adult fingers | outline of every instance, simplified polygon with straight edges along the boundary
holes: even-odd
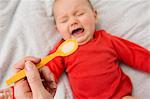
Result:
[[[18,81],[17,81],[14,86],[14,90],[18,93],[22,94],[26,94],[27,92],[31,91],[29,86],[28,85],[27,80],[26,79],[22,79]],[[29,56],[27,57],[26,57],[17,62],[14,66],[15,73],[16,72],[17,72],[23,69],[24,69],[25,63],[27,61],[31,61],[35,63],[36,63],[40,62],[40,59],[35,57]]]
[[[14,94],[16,98],[17,99],[21,99],[19,98],[25,99],[22,97],[28,98],[26,97],[31,97],[32,95],[31,90],[28,84],[27,80],[23,79],[21,80],[20,80],[16,82],[15,81],[14,88]]]
[[[38,69],[36,67],[32,62],[28,61],[26,62],[25,63],[25,71],[29,85],[32,91],[33,95],[36,95],[41,94],[42,90],[44,90],[44,87],[42,83]]]
[[[17,72],[23,69],[24,69],[25,63],[26,61],[30,61],[34,63],[35,64],[39,63],[40,62],[40,58],[35,57],[31,56],[28,56],[24,58],[17,62],[14,66],[15,73],[16,72]]]

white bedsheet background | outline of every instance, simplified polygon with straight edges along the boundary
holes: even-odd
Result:
[[[53,0],[0,0],[0,88],[6,88],[5,80],[13,74],[12,69],[13,64],[23,57],[28,55],[33,56],[41,57],[47,55],[49,51],[53,48],[54,44],[62,38],[54,29],[53,23],[51,15],[51,5]],[[93,5],[97,9],[99,17],[98,28],[105,29],[115,35],[125,38],[141,45],[146,48],[150,48],[150,1],[148,0],[91,0]],[[134,95],[135,95],[142,99],[149,99],[150,95],[150,79],[149,74],[145,74],[145,73],[134,70],[126,66],[122,66],[123,70],[130,76],[133,83],[134,89]],[[67,78],[64,73],[60,80],[55,98],[56,99],[73,99],[70,87]]]

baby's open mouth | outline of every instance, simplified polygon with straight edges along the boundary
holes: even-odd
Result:
[[[72,35],[75,35],[80,34],[84,32],[84,29],[82,28],[78,28],[72,31]]]

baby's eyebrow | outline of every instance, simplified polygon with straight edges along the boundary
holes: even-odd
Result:
[[[81,11],[86,11],[82,8],[78,8],[74,10],[72,14],[75,14]],[[62,14],[59,16],[58,14],[57,19],[61,19],[69,17],[65,14],[64,15]]]
[[[67,17],[68,16],[64,13],[60,13],[62,14],[57,14],[55,17],[57,18],[55,19],[59,19]]]
[[[67,16],[65,15],[63,16],[61,16],[57,17],[58,20],[67,18]]]
[[[84,12],[86,10],[80,9],[78,11],[77,9],[75,13],[80,12]]]

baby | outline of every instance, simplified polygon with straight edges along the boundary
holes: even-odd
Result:
[[[55,0],[53,7],[53,14],[57,31],[63,36],[63,40],[55,46],[55,47],[50,53],[55,52],[59,45],[65,40],[72,39],[78,40],[79,47],[77,51],[70,56],[62,57],[57,57],[45,65],[50,69],[53,74],[57,83],[62,73],[65,72],[67,73],[69,80],[75,99],[136,99],[132,94],[132,84],[129,77],[125,74],[124,74],[119,65],[120,61],[136,69],[141,70],[145,72],[150,72],[150,52],[147,50],[131,42],[109,34],[104,30],[96,30],[97,14],[96,10],[92,6],[89,0]]]
[[[77,51],[73,54],[69,56],[65,57],[58,57],[49,62],[47,65],[54,75],[57,82],[61,74],[65,71],[68,75],[69,81],[74,95],[76,99],[132,99],[136,98],[132,96],[132,84],[128,76],[124,74],[119,65],[119,62],[123,62],[128,65],[139,70],[146,72],[150,72],[150,52],[147,50],[131,42],[109,34],[104,30],[96,30],[95,26],[97,21],[97,13],[92,6],[89,0],[55,0],[53,7],[53,13],[55,21],[57,31],[62,35],[64,40],[73,39],[77,40],[78,44],[80,45]],[[56,51],[57,47],[61,44],[63,39],[54,49],[51,53]]]

